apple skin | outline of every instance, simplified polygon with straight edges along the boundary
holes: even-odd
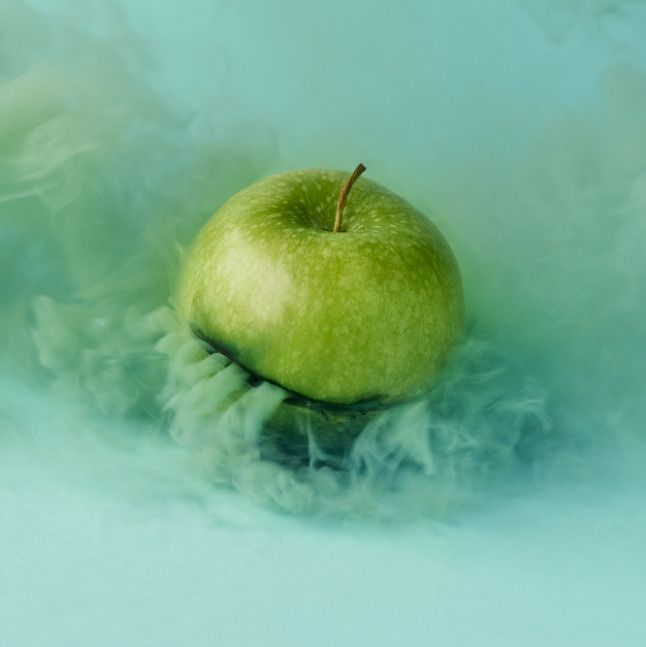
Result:
[[[388,404],[412,398],[430,389],[447,355],[463,328],[463,292],[457,261],[439,229],[406,201],[374,182],[360,177],[348,195],[342,231],[332,232],[337,198],[348,173],[338,171],[304,170],[270,176],[237,193],[205,224],[187,255],[179,285],[178,308],[194,332],[256,376],[277,384],[304,399],[332,405]]]

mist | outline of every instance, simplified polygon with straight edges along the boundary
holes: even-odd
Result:
[[[5,0],[0,8],[0,252],[3,270],[0,357],[0,643],[9,645],[348,644],[638,645],[644,642],[646,503],[646,332],[646,9],[631,0],[530,0],[375,3],[217,2],[69,2]],[[467,318],[465,335],[433,392],[425,400],[388,411],[369,424],[340,465],[330,467],[319,447],[295,465],[262,452],[261,429],[285,394],[268,384],[249,389],[246,373],[187,334],[175,312],[174,290],[184,254],[200,227],[232,193],[270,173],[310,166],[351,170],[361,160],[371,178],[405,197],[438,225],[456,253],[464,281]]]

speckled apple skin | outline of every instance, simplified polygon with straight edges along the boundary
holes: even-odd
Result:
[[[180,283],[178,299],[180,311],[195,331],[252,372],[306,398],[333,404],[350,404],[368,401],[387,403],[413,397],[429,389],[463,326],[463,291],[457,263],[448,243],[433,224],[406,201],[372,181],[360,177],[349,194],[341,233],[332,233],[337,197],[348,172],[305,170],[274,175],[252,185],[233,196],[204,226],[187,255]]]

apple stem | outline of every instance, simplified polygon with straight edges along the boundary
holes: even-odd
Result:
[[[342,231],[342,225],[343,213],[350,190],[355,182],[366,169],[366,167],[360,162],[353,172],[343,185],[340,192],[337,204],[333,232],[338,232]]]

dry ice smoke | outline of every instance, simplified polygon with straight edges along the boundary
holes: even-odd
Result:
[[[426,401],[388,412],[369,425],[340,469],[322,466],[314,446],[306,463],[295,468],[264,457],[259,448],[259,430],[284,396],[270,386],[248,390],[220,416],[217,405],[245,385],[245,373],[206,351],[181,328],[172,311],[172,293],[183,250],[204,220],[229,195],[255,178],[299,162],[300,150],[279,154],[268,130],[285,124],[254,124],[221,88],[198,108],[172,96],[158,62],[129,25],[137,22],[115,7],[44,16],[21,3],[7,2],[2,7],[3,38],[0,95],[0,205],[4,275],[2,331],[6,390],[24,385],[51,394],[94,426],[120,434],[126,429],[178,448],[178,481],[197,473],[207,487],[233,487],[253,499],[286,511],[392,515],[438,515],[510,479],[551,479],[560,460],[571,466],[571,449],[596,452],[603,443],[635,442],[642,438],[644,369],[643,337],[646,215],[646,76],[635,62],[616,62],[601,69],[588,101],[527,125],[519,116],[514,134],[502,128],[514,115],[499,111],[495,133],[474,133],[441,156],[443,131],[456,134],[466,121],[465,113],[437,131],[412,108],[412,120],[439,149],[426,151],[410,143],[405,170],[388,163],[394,144],[370,150],[378,180],[411,194],[412,201],[432,213],[455,247],[464,272],[469,316],[466,336],[437,388]],[[352,150],[361,150],[366,125],[351,111],[358,135],[330,154],[329,136],[310,161],[346,167]],[[427,108],[446,120],[445,107],[423,93]],[[556,17],[560,9],[533,4],[530,12]],[[397,99],[384,100],[385,121],[397,110]],[[598,17],[600,7],[578,8],[580,18]],[[370,77],[358,83],[365,97],[378,82]],[[20,418],[20,411],[7,405],[6,419]],[[484,88],[483,113],[492,109]]]

